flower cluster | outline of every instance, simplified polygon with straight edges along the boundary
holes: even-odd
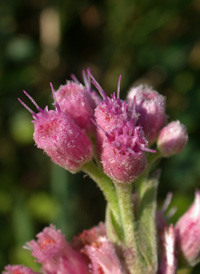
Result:
[[[34,127],[34,140],[38,148],[42,149],[54,162],[72,173],[84,171],[96,182],[102,191],[107,201],[107,207],[105,224],[101,223],[96,227],[83,232],[68,243],[63,234],[52,225],[46,228],[37,235],[37,240],[32,240],[25,245],[31,252],[36,261],[41,264],[41,271],[45,274],[170,274],[175,274],[181,261],[180,257],[184,258],[185,265],[193,266],[200,261],[200,235],[199,231],[200,203],[200,192],[197,191],[194,203],[191,207],[180,219],[176,225],[168,224],[165,217],[165,212],[170,202],[172,195],[168,195],[162,210],[158,211],[156,204],[156,196],[159,176],[156,170],[156,161],[162,157],[168,157],[181,152],[188,140],[186,128],[178,121],[167,123],[166,106],[165,97],[149,87],[141,85],[130,89],[126,100],[120,100],[120,91],[121,75],[118,82],[117,91],[109,97],[102,88],[88,69],[87,72],[83,71],[83,84],[72,74],[72,80],[60,86],[57,91],[51,86],[55,110],[49,110],[47,106],[43,109],[39,107],[32,97],[27,92],[23,91],[36,108],[37,112],[32,111],[20,98],[20,103],[32,114]],[[38,274],[32,270],[23,266],[6,266],[3,274]]]

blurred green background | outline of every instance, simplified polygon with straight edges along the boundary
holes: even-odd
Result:
[[[53,83],[56,90],[73,72],[81,80],[81,70],[89,66],[91,70],[106,91],[110,93],[116,90],[118,75],[122,74],[121,92],[124,99],[130,86],[138,83],[146,83],[152,86],[167,97],[167,110],[170,120],[179,119],[188,129],[190,138],[187,146],[182,153],[168,160],[163,160],[161,165],[163,169],[159,191],[159,203],[161,205],[168,191],[174,192],[172,204],[177,206],[177,211],[171,222],[175,222],[192,201],[195,189],[200,186],[200,151],[199,147],[200,119],[200,19],[200,0],[137,1],[109,0],[105,1],[85,0],[51,0],[9,0],[0,2],[0,123],[1,127],[0,142],[0,159],[1,163],[0,182],[0,270],[7,263],[17,264],[23,263],[29,266],[34,266],[29,252],[21,248],[24,243],[29,240],[46,225],[53,223],[65,233],[69,239],[77,233],[96,224],[104,218],[104,199],[94,183],[82,174],[72,175],[53,165],[43,152],[35,148],[32,138],[33,131],[31,122],[32,116],[17,102],[17,96],[28,102],[21,90],[27,90],[36,100],[41,107],[52,103],[49,82]],[[200,273],[197,267],[192,273]]]

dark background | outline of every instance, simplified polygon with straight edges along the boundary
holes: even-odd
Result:
[[[179,119],[188,129],[190,139],[188,145],[181,154],[162,161],[162,173],[158,196],[159,206],[163,201],[167,192],[171,190],[174,194],[172,205],[176,205],[177,211],[170,221],[175,222],[193,200],[194,192],[200,185],[200,151],[199,147],[200,117],[200,76],[200,0],[137,1],[111,0],[98,1],[92,0],[57,1],[37,0],[8,0],[0,2],[0,115],[0,159],[1,163],[0,182],[0,270],[7,263],[35,266],[29,252],[21,248],[24,243],[29,240],[46,225],[53,223],[65,233],[69,239],[78,232],[96,224],[104,218],[104,200],[96,185],[81,174],[71,175],[58,167],[54,166],[41,150],[35,148],[32,138],[32,116],[17,102],[17,96],[29,103],[22,93],[23,88],[33,96],[41,107],[52,103],[49,82],[53,83],[56,90],[73,72],[81,80],[81,70],[89,66],[92,72],[105,90],[109,93],[116,91],[118,76],[122,73],[121,94],[123,99],[131,85],[138,83],[146,83],[152,86],[167,97],[167,110],[169,121]],[[198,267],[191,273],[199,273]]]

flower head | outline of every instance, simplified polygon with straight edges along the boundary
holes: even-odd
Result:
[[[105,225],[101,222],[99,225],[88,230],[85,230],[80,234],[73,239],[72,244],[73,247],[79,250],[83,253],[89,258],[90,262],[90,269],[92,274],[122,274],[126,273],[123,268],[121,261],[119,259],[114,247],[108,240],[106,234]]]
[[[172,155],[180,153],[187,143],[188,137],[187,131],[184,125],[179,122],[181,121],[173,121],[163,128],[160,133],[158,139],[158,147],[160,151],[163,156],[168,157]]]
[[[142,126],[143,129],[145,134],[146,139],[148,140],[150,144],[154,142],[155,142],[159,132],[166,122],[165,105],[165,97],[164,97],[156,91],[151,89],[147,86],[139,85],[141,86],[131,88],[129,92],[127,97],[129,104],[131,104],[135,97],[136,103],[136,112],[140,114],[137,124]]]
[[[37,235],[37,241],[33,240],[27,243],[25,247],[32,251],[32,255],[36,258],[38,262],[42,264],[42,269],[44,273],[56,273],[77,274],[88,274],[88,261],[86,257],[82,254],[73,249],[67,242],[64,235],[62,234],[60,230],[56,230],[54,226],[50,225]]]
[[[35,113],[29,108],[19,99],[23,106],[31,112],[34,119],[33,121],[34,127],[34,139],[37,147],[43,149],[46,153],[52,160],[52,161],[68,170],[73,173],[79,170],[83,164],[91,160],[92,156],[92,144],[89,138],[83,130],[74,122],[70,116],[62,112],[58,103],[55,103],[56,109],[54,110],[48,110],[47,106],[43,111],[36,103],[26,92],[24,92],[28,97],[34,104],[39,112]]]
[[[50,224],[50,227],[46,227],[43,231],[38,234],[37,235],[37,241],[33,240],[27,243],[25,247],[31,250],[32,251],[32,255],[36,258],[38,262],[42,263],[53,258],[58,257],[63,254],[68,244],[66,241],[65,236],[62,234],[60,230],[56,230],[54,226]]]
[[[133,181],[136,177],[140,175],[145,168],[146,164],[146,160],[145,151],[154,152],[154,151],[147,148],[147,141],[144,136],[144,134],[141,127],[135,127],[132,121],[124,123],[123,127],[116,128],[111,132],[107,135],[107,139],[103,143],[102,153],[101,158],[103,168],[105,173],[115,181],[122,183],[128,183]]]
[[[193,203],[186,213],[180,218],[175,227],[176,231],[177,239],[177,246],[179,250],[189,265],[193,266],[197,264],[200,260],[200,191],[198,190],[195,194],[195,199]]]
[[[86,130],[86,132],[90,134],[94,134],[95,133],[95,129],[94,125],[91,121],[94,117],[94,110],[96,105],[90,94],[82,84],[75,82],[71,81],[67,81],[66,85],[61,85],[57,91],[55,93],[55,97],[62,111],[70,116],[80,128]]]
[[[104,237],[102,237],[99,241],[98,245],[95,245],[85,246],[84,251],[89,257],[91,261],[91,269],[93,274],[123,274],[125,273],[121,263],[117,255],[113,245]]]
[[[1,273],[4,274],[40,274],[35,272],[30,268],[26,267],[22,265],[8,265],[4,268],[6,269]]]

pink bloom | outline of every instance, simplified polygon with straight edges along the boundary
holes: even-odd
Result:
[[[98,225],[88,230],[85,230],[78,235],[74,237],[71,243],[72,247],[77,250],[80,251],[84,246],[93,244],[97,244],[100,237],[102,237],[106,236],[106,228],[104,223],[100,222]]]
[[[126,272],[125,271],[122,267],[122,265],[117,255],[113,245],[105,238],[107,237],[101,237],[103,238],[99,238],[98,245],[95,245],[85,246],[84,251],[84,253],[88,255],[91,261],[91,266],[92,274],[123,274]]]
[[[175,231],[173,226],[172,224],[169,228],[165,227],[163,237],[163,241],[161,247],[161,254],[159,266],[158,274],[174,274],[176,273],[177,261],[175,251]]]
[[[83,70],[82,73],[83,78],[84,86],[87,92],[89,93],[93,100],[95,104],[96,107],[101,101],[101,98],[99,96],[96,92],[96,91],[93,90],[91,86],[91,81],[88,71]],[[77,79],[75,75],[72,74],[71,76],[74,82],[78,84],[80,84],[79,80]]]
[[[179,122],[181,121],[175,121],[170,123],[162,129],[159,135],[158,140],[158,147],[160,151],[163,156],[168,157],[174,154],[180,153],[187,143],[188,137],[187,131],[184,125]]]
[[[134,102],[131,107],[124,101],[120,99],[120,89],[121,75],[119,78],[117,92],[117,97],[114,92],[111,96],[111,98],[107,96],[105,92],[97,82],[90,72],[89,73],[90,77],[92,78],[92,82],[99,91],[103,99],[98,105],[95,110],[95,117],[97,125],[98,125],[97,130],[97,152],[99,157],[99,159],[102,152],[102,148],[103,142],[106,138],[105,132],[109,134],[117,128],[119,128],[123,127],[124,123],[130,121],[134,125],[136,123],[138,116],[135,111],[135,106]]]
[[[50,225],[51,226],[46,228],[37,235],[37,241],[33,240],[27,243],[25,247],[31,250],[33,255],[42,266],[44,273],[48,273],[52,274],[56,273],[71,274],[88,274],[88,261],[84,255],[74,250],[67,242],[64,235],[62,234],[60,230],[56,230],[54,226]]]
[[[122,183],[127,183],[131,182],[138,176],[142,173],[146,166],[146,160],[145,151],[155,152],[147,148],[147,142],[142,131],[141,127],[134,127],[132,121],[129,121],[119,128],[115,128],[112,132],[107,135],[107,139],[103,141],[103,145],[101,159],[103,168],[105,173],[115,181]]]
[[[66,114],[61,111],[59,105],[55,102],[56,110],[50,110],[46,107],[44,110],[40,108],[32,98],[25,92],[25,93],[38,109],[39,113],[35,113],[30,109],[19,99],[20,102],[32,113],[34,126],[34,139],[37,147],[43,149],[50,158],[57,164],[73,173],[81,169],[82,165],[87,162],[91,160],[93,152],[92,145],[90,140],[84,131],[80,129],[78,125]]]
[[[114,247],[107,239],[106,234],[105,226],[102,222],[99,225],[88,230],[85,230],[80,234],[74,238],[72,242],[72,246],[83,253],[89,258],[90,262],[90,269],[92,274],[122,274],[126,273],[118,257]]]
[[[200,191],[198,190],[195,194],[195,199],[193,203],[186,213],[180,218],[175,227],[176,231],[177,239],[177,246],[179,250],[184,257],[188,264],[192,266],[196,265],[200,260]]]
[[[36,258],[38,262],[42,263],[53,258],[58,257],[62,254],[63,254],[65,249],[68,248],[68,244],[66,240],[64,235],[62,234],[60,230],[56,230],[54,226],[50,224],[50,227],[46,227],[43,231],[38,234],[37,235],[37,241],[33,240],[27,243],[25,247],[31,250],[32,251],[32,255]]]
[[[140,115],[137,124],[142,126],[143,129],[145,134],[146,139],[148,140],[150,144],[154,142],[155,142],[159,132],[166,122],[165,105],[165,98],[160,94],[157,91],[153,90],[147,86],[139,85],[141,86],[134,87],[130,90],[127,97],[129,104],[131,104],[135,97],[136,99],[136,110]]]
[[[55,93],[55,97],[62,111],[70,116],[80,128],[86,130],[86,132],[90,134],[94,134],[95,132],[95,127],[93,123],[91,121],[94,117],[94,112],[95,104],[90,94],[85,88],[82,84],[79,84],[72,81],[68,81],[66,85],[61,85],[57,91]]]
[[[8,265],[7,267],[6,265],[4,272],[3,270],[2,274],[40,274],[35,272],[30,268],[28,268],[22,265]]]

